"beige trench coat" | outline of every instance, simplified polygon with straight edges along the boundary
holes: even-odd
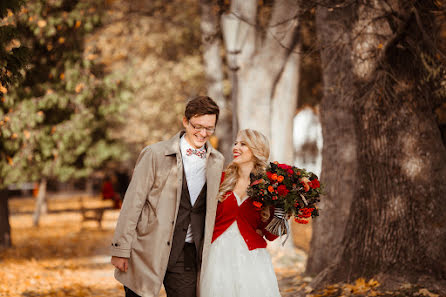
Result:
[[[136,293],[144,297],[158,297],[167,267],[171,248],[172,239],[181,197],[183,170],[179,140],[184,131],[182,131],[169,140],[144,147],[138,159],[121,209],[111,247],[111,256],[130,258],[127,273],[115,268],[115,278]],[[225,158],[208,143],[206,172],[207,186],[207,199],[205,223],[205,234],[202,261],[202,265],[206,264],[214,226],[217,203],[217,195]]]

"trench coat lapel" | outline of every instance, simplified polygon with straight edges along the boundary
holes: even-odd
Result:
[[[183,173],[183,165],[182,158],[180,150],[180,140],[181,136],[186,132],[181,131],[169,140],[169,144],[165,152],[165,155],[176,155],[176,166],[172,173],[177,175],[176,181],[177,181],[175,185],[177,194],[175,203],[176,207],[175,210],[175,214],[178,214],[180,204],[182,191]],[[176,215],[175,217],[174,224],[176,224]]]
[[[215,217],[217,205],[217,196],[219,187],[220,179],[222,172],[222,164],[219,164],[216,159],[215,154],[212,153],[213,147],[208,143],[209,150],[208,151],[208,159],[206,171],[206,181],[207,185],[206,206],[205,229],[204,240],[204,245],[202,261],[203,265],[207,260],[208,248],[210,244],[213,232],[215,221]]]

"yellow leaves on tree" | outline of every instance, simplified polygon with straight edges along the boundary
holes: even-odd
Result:
[[[15,48],[17,48],[21,46],[21,42],[17,39],[13,39],[5,46],[5,50],[8,52],[12,51]],[[8,70],[7,74],[10,78],[11,75],[10,70],[9,72]]]
[[[46,26],[47,24],[48,23],[44,20],[42,19],[37,22],[38,27],[42,28]]]
[[[76,93],[80,93],[83,89],[84,88],[84,84],[82,83],[80,83],[76,85],[75,90]]]
[[[0,82],[0,92],[4,94],[7,94],[8,91],[6,87],[4,87]]]

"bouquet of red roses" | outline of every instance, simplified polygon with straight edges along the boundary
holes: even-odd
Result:
[[[320,196],[322,193],[322,188],[317,176],[311,172],[296,167],[275,162],[269,164],[265,172],[256,175],[251,173],[251,183],[248,189],[248,194],[251,198],[255,207],[260,209],[264,206],[272,206],[275,208],[274,213],[274,217],[268,225],[267,230],[273,234],[280,236],[289,233],[289,227],[286,218],[287,215],[293,215],[297,223],[307,224],[310,217],[318,216],[318,210],[316,205],[320,200]]]

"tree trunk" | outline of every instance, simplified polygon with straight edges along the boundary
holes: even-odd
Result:
[[[356,158],[357,140],[354,124],[354,116],[351,106],[355,103],[352,91],[354,89],[350,58],[352,50],[347,46],[350,42],[349,28],[351,13],[347,11],[336,10],[331,12],[323,9],[318,9],[316,18],[319,38],[322,47],[321,58],[323,73],[324,96],[321,104],[320,111],[323,139],[321,179],[325,185],[325,192],[320,203],[320,216],[313,220],[313,231],[310,250],[307,262],[306,273],[312,275],[316,275],[334,261],[344,231],[357,181],[357,162]]]
[[[38,193],[36,201],[35,210],[33,216],[33,225],[38,227],[39,223],[40,217],[43,212],[44,215],[47,211],[46,190],[47,183],[47,179],[46,178],[42,178],[39,186]]]
[[[294,117],[296,113],[298,96],[300,56],[297,52],[298,50],[298,46],[296,46],[293,53],[289,55],[288,60],[285,65],[284,70],[277,84],[276,89],[271,102],[271,143],[271,160],[279,160],[284,163],[289,164],[294,164],[294,148],[293,137]]]
[[[272,141],[274,136],[274,143],[271,156],[281,162],[292,161],[293,148],[290,144],[292,140],[292,121],[297,103],[298,69],[299,62],[298,54],[292,52],[297,48],[298,40],[297,1],[287,0],[280,0],[275,2],[264,39],[260,37],[261,32],[256,31],[255,23],[257,10],[256,1],[237,0],[231,2],[231,11],[251,26],[241,53],[238,57],[238,64],[241,68],[238,72],[237,109],[237,116],[240,129],[252,128],[262,132]],[[275,128],[280,127],[280,133],[275,130],[271,133],[271,126]]]
[[[276,88],[271,104],[271,143],[271,151],[270,160],[279,160],[283,163],[290,164],[294,163],[293,129],[294,117],[297,106],[299,78],[300,55],[297,52],[297,44],[294,51],[290,54]],[[294,232],[293,228],[291,228],[292,220],[289,220],[290,228],[289,238],[282,247],[289,253],[294,253]],[[283,240],[282,238],[272,242],[272,246],[279,247]]]
[[[343,59],[331,60],[342,72],[351,69],[354,95],[355,100],[345,107],[354,120],[356,140],[353,157],[356,161],[355,180],[353,184],[353,198],[340,245],[330,247],[339,251],[335,260],[314,279],[311,286],[318,289],[325,284],[343,281],[350,282],[359,277],[375,278],[382,284],[381,288],[394,288],[404,283],[415,283],[446,293],[446,206],[443,199],[446,188],[446,150],[443,144],[433,110],[446,100],[433,93],[431,74],[424,65],[423,56],[435,57],[435,49],[427,39],[436,40],[436,29],[431,25],[435,8],[433,3],[408,1],[390,1],[385,3],[374,2],[367,5],[355,4],[331,12],[327,7],[318,9],[319,24],[329,24],[351,37],[350,43],[341,46],[351,48],[350,61]],[[338,127],[346,123],[341,117],[336,126],[327,127],[327,122],[323,119],[324,135],[324,156],[336,151],[336,147],[326,142],[326,136],[340,132]],[[323,31],[321,37],[323,57],[336,47]],[[329,195],[340,194],[339,199],[343,199],[348,190],[331,192],[331,180],[323,176]],[[338,178],[343,187],[349,183],[345,174]],[[333,216],[342,217],[342,209],[337,209]],[[342,138],[337,140],[339,146],[345,146]],[[336,98],[344,103],[342,95],[338,94]]]
[[[11,236],[9,220],[8,194],[8,190],[7,189],[4,189],[0,190],[0,248],[6,248],[11,247],[12,243],[11,240]]]
[[[233,137],[231,129],[231,112],[223,92],[223,69],[222,58],[220,54],[220,48],[221,44],[219,34],[218,17],[214,10],[214,1],[210,0],[201,0],[201,25],[204,63],[205,71],[208,83],[208,95],[217,102],[220,108],[220,112],[218,124],[218,128],[215,133],[218,139],[218,150],[224,154],[226,164],[232,160],[232,149]]]

